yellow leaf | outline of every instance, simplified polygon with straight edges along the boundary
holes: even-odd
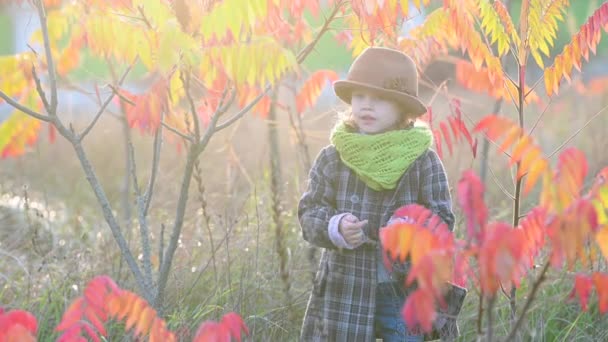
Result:
[[[143,311],[142,311],[135,327],[135,333],[139,336],[145,336],[150,329],[153,322],[156,317],[156,312],[152,307],[146,306]]]
[[[512,39],[508,36],[502,23],[499,15],[493,6],[488,1],[482,0],[479,3],[479,10],[481,22],[481,26],[486,36],[490,37],[491,44],[498,42],[499,57],[505,54],[509,51],[511,40]]]
[[[604,225],[604,226],[600,228],[596,234],[596,243],[597,243],[605,258],[608,260],[608,225]]]
[[[531,50],[531,53],[534,59],[541,69],[545,68],[544,67],[544,63],[542,57],[538,52],[538,50]]]
[[[553,0],[548,2],[543,0],[530,0],[530,4],[528,17],[528,28],[526,33],[529,38],[529,43],[530,51],[533,56],[538,53],[539,49],[548,56],[550,55],[549,46],[553,46],[559,22],[563,20],[562,12],[564,12],[570,4],[568,0]],[[535,57],[537,63],[542,59]]]

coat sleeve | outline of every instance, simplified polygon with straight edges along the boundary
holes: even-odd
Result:
[[[331,241],[328,228],[331,218],[338,214],[336,207],[336,179],[338,163],[337,158],[332,158],[330,147],[326,147],[319,154],[310,170],[307,188],[300,199],[298,206],[298,217],[304,240],[318,247],[334,249],[338,247]]]
[[[425,159],[422,165],[419,198],[419,202],[434,213],[441,217],[448,227],[451,232],[454,228],[455,216],[452,209],[452,203],[447,175],[442,161],[434,150],[429,150],[425,156]]]

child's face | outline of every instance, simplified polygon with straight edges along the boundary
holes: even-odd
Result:
[[[352,95],[351,102],[353,119],[362,133],[369,134],[375,134],[385,132],[395,127],[400,119],[401,111],[397,103],[381,96],[374,92],[367,90],[353,90]]]

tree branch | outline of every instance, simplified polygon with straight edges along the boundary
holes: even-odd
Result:
[[[118,94],[116,87],[120,87],[123,83],[129,73],[139,58],[137,56],[134,60],[127,68],[123,74],[115,87],[111,87],[112,92],[104,102],[95,116],[93,120],[87,127],[78,137],[78,141],[82,141],[86,135],[90,132],[96,123],[111,101],[113,100],[114,96]]]
[[[163,121],[161,121],[161,125],[170,131],[174,133],[184,139],[190,142],[190,143],[194,143],[194,140],[189,136],[185,134],[180,132],[175,128],[167,124]]]
[[[109,226],[113,236],[119,247],[122,256],[125,260],[133,273],[135,280],[146,300],[151,301],[153,297],[146,286],[145,279],[126,241],[118,223],[113,213],[108,199],[93,169],[92,165],[86,156],[86,154],[80,142],[74,140],[72,144],[78,157],[86,177],[101,207],[105,219]]]
[[[133,178],[133,185],[136,195],[136,200],[138,208],[138,217],[142,252],[143,256],[142,261],[144,272],[147,290],[152,293],[153,280],[152,278],[151,249],[149,235],[149,229],[145,213],[145,204],[146,198],[141,193],[138,182],[134,150],[133,144],[129,135],[128,140],[128,145],[130,156],[130,163],[129,168]]]
[[[549,100],[549,101],[544,109],[541,113],[537,118],[537,119],[531,128],[528,134],[529,135],[531,136],[534,131],[544,115],[549,107],[554,97],[550,97]]]
[[[3,99],[10,105],[24,113],[32,117],[45,122],[54,123],[55,121],[53,118],[48,116],[49,115],[44,115],[34,111],[22,105],[13,99],[5,93],[1,91],[0,92],[0,97]]]
[[[518,319],[508,335],[505,341],[512,341],[515,335],[522,324],[524,319],[525,315],[529,309],[534,298],[539,288],[541,283],[545,280],[546,273],[550,266],[549,260],[547,260],[538,278],[534,284],[532,289],[530,293],[527,298],[526,302]]]
[[[270,90],[272,86],[268,85],[262,92],[247,105],[229,119],[222,123],[218,125],[215,128],[213,133],[217,132],[228,127],[242,117],[254,107]],[[219,115],[214,115],[215,117]],[[209,133],[209,130],[206,132]]]
[[[557,153],[569,142],[574,138],[585,128],[597,117],[605,110],[608,108],[608,105],[606,105],[596,113],[580,128],[575,132],[567,139],[557,148],[551,153],[547,156],[547,159],[551,158],[551,157]]]
[[[42,32],[48,69],[49,78],[51,94],[49,113],[47,113],[51,116],[56,116],[57,106],[58,102],[57,95],[57,91],[56,72],[54,63],[52,55],[51,46],[49,37],[46,13],[44,6],[43,0],[38,0],[36,4],[38,8],[38,13]]]
[[[144,194],[145,200],[144,212],[144,216],[147,216],[151,200],[158,171],[159,165],[160,155],[162,143],[162,126],[159,126],[155,134],[154,141],[154,145],[152,167],[152,171],[146,193]],[[161,113],[161,122],[163,119],[165,113]]]
[[[169,243],[163,257],[163,262],[160,267],[160,271],[154,305],[157,309],[162,303],[164,298],[164,294],[172,261],[181,233],[188,196],[189,188],[194,168],[195,161],[206,146],[213,134],[219,130],[227,127],[244,115],[247,111],[241,110],[237,115],[217,127],[217,122],[223,111],[227,110],[231,101],[227,104],[218,106],[218,110],[214,114],[204,137],[189,147],[181,188],[176,210],[175,220]],[[343,0],[338,0],[330,17],[324,24],[316,38],[301,52],[298,55],[297,61],[300,63],[307,57],[326,30],[330,22],[334,17],[343,3]],[[268,85],[263,92],[245,108],[251,109],[263,96],[271,88]],[[232,95],[232,101],[236,92],[235,90]],[[223,93],[227,95],[227,87]]]
[[[169,243],[166,250],[163,254],[163,262],[161,265],[157,284],[157,288],[154,305],[158,310],[164,299],[164,291],[167,283],[169,272],[174,254],[177,247],[178,241],[181,234],[188,196],[189,188],[194,167],[194,161],[198,156],[197,145],[191,145],[188,151],[186,164],[176,210],[175,220]]]
[[[493,177],[493,179],[497,186],[502,190],[504,194],[512,200],[515,200],[515,196],[509,193],[506,189],[499,181],[492,168],[488,165],[488,169],[492,175]]]
[[[189,72],[185,77],[183,71],[180,71],[180,79],[182,82],[187,99],[190,106],[190,113],[192,116],[194,123],[194,127],[195,141],[200,141],[200,126],[199,119],[194,101],[190,92],[190,76]]]
[[[40,97],[44,107],[48,114],[50,111],[50,105],[47,98],[45,93],[42,87],[41,82],[37,74],[35,66],[34,66],[32,62],[32,73],[36,86],[37,91]]]

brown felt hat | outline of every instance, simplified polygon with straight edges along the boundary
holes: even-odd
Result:
[[[418,97],[418,73],[414,61],[408,56],[400,51],[383,47],[367,47],[353,62],[345,80],[338,80],[333,83],[334,91],[338,97],[350,105],[353,90],[362,88],[373,90],[401,104],[406,112],[416,116],[423,114],[428,110]]]

